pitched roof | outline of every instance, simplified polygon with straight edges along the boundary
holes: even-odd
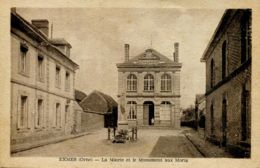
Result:
[[[147,66],[147,67],[151,66],[155,67],[168,66],[180,66],[181,68],[181,63],[179,63],[175,62],[167,57],[156,50],[151,48],[148,49],[144,52],[134,57],[128,61],[126,62],[117,64],[117,66],[118,68],[123,67],[132,67]]]
[[[64,58],[68,60],[75,68],[76,70],[79,66],[73,60],[69,58],[61,51],[54,45],[51,42],[45,34],[40,31],[37,27],[30,23],[16,12],[15,10],[11,10],[11,32],[14,33],[13,28],[14,28],[18,29],[24,33],[25,33],[31,38],[32,38],[38,42],[43,45],[43,44],[47,46],[51,49],[52,49]]]
[[[92,92],[80,102],[80,106],[82,107],[84,111],[90,111],[94,112],[101,113],[105,114],[107,112],[111,112],[112,110],[112,108],[117,108],[117,102],[110,96],[99,91],[94,90],[93,92]]]
[[[215,47],[215,46],[218,42],[219,41],[219,37],[226,31],[226,29],[229,25],[229,24],[232,20],[234,16],[240,9],[226,9],[224,13],[221,18],[221,19],[216,28],[208,44],[207,45],[206,49],[205,49],[203,54],[200,60],[202,61],[200,62],[205,62],[208,58],[210,54]]]
[[[77,102],[81,102],[86,96],[87,98],[87,94],[86,94],[83,92],[79,90],[75,89],[74,91],[75,93],[74,97],[75,95],[75,99]]]

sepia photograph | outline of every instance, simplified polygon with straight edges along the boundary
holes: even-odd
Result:
[[[249,167],[260,168],[257,151],[259,147],[259,132],[256,115],[258,106],[257,95],[257,73],[257,47],[259,34],[256,33],[258,12],[253,5],[221,5],[214,7],[208,1],[209,7],[202,3],[203,7],[184,5],[179,2],[157,1],[150,4],[125,2],[127,4],[101,2],[97,3],[75,2],[60,3],[56,1],[48,5],[40,2],[30,5],[26,0],[24,4],[11,3],[2,8],[0,23],[4,26],[0,33],[4,40],[0,44],[4,49],[0,51],[1,77],[0,88],[2,89],[1,106],[0,167],[89,167],[126,167],[197,167],[193,165],[205,167],[227,165],[234,167]],[[7,55],[1,52],[8,51]]]
[[[194,9],[104,9],[84,8],[80,9],[72,8],[11,8],[11,14],[11,149],[11,156],[87,156],[150,157],[229,157],[250,158],[251,113],[251,9],[198,10]]]

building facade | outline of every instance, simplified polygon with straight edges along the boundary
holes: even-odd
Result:
[[[174,61],[170,59],[153,49],[149,49],[135,57],[129,60],[129,45],[125,43],[125,62],[117,64],[118,74],[118,86],[119,108],[119,122],[128,121],[136,121],[138,126],[168,126],[176,128],[180,128],[180,72],[182,65],[178,60],[178,48],[179,44],[175,43]]]
[[[24,144],[37,143],[38,141],[48,139],[53,137],[71,133],[73,125],[74,83],[75,71],[79,66],[71,60],[69,51],[70,51],[71,46],[65,39],[51,39],[48,37],[49,31],[48,24],[49,26],[48,20],[34,20],[30,23],[24,19],[17,13],[15,9],[12,9],[11,14],[11,150],[14,151],[19,148],[20,145]]]
[[[247,9],[239,10],[226,10],[211,40],[202,57],[202,61],[206,63],[206,135],[208,139],[218,143],[223,146],[226,146],[230,149],[235,149],[236,153],[242,156],[247,156],[250,154],[251,134],[251,10]]]

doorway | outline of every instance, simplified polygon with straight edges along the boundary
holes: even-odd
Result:
[[[143,117],[144,115],[143,119],[144,125],[154,125],[154,120],[155,122],[154,115],[154,103],[151,101],[146,101],[145,103],[144,101],[143,110]]]

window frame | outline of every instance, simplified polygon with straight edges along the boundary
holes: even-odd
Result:
[[[249,120],[250,106],[250,92],[248,88],[247,90],[247,84],[243,84],[242,86],[241,97],[241,136],[240,140],[243,142],[245,142],[249,140],[250,138],[249,131],[250,133],[249,127],[249,123],[248,118]]]
[[[43,55],[39,54],[37,58],[37,77],[38,81],[43,82],[44,82],[45,74],[45,65],[44,64],[45,60]],[[41,60],[41,65],[39,65],[40,61],[38,60]]]
[[[145,75],[144,78],[144,92],[154,92],[154,76],[151,74],[149,73]]]
[[[222,54],[221,52],[222,56],[222,79],[224,79],[227,75],[227,41],[225,40],[222,44],[222,49],[221,47]]]
[[[56,88],[59,88],[60,90],[61,86],[61,67],[58,65],[56,65],[55,70],[55,84]]]
[[[137,76],[134,74],[129,74],[127,77],[127,92],[136,92],[137,90]]]
[[[70,73],[71,72],[67,71],[65,73],[65,91],[69,91],[70,89]]]
[[[128,101],[127,104],[128,114],[127,118],[130,120],[136,120],[137,118],[137,103],[134,101]]]
[[[172,90],[172,80],[170,75],[166,73],[164,73],[161,77],[161,92],[171,92]]]
[[[53,119],[54,117],[53,122],[53,127],[59,129],[61,128],[61,103],[60,102],[56,102],[55,105],[55,110],[53,114]]]
[[[162,101],[160,105],[160,120],[165,121],[170,121],[171,119],[171,111],[172,111],[171,107],[171,103],[168,101]],[[169,110],[170,108],[169,114],[166,114],[169,116],[168,119],[165,119],[168,117],[164,117],[167,116],[165,114],[166,110],[165,110],[168,105]]]
[[[240,60],[241,64],[245,63],[251,56],[251,12],[250,10],[246,10],[243,14],[240,21],[241,23],[240,27],[241,35],[241,56]]]
[[[215,115],[214,103],[212,102],[210,106],[210,127],[211,131],[210,129],[211,136],[214,136],[215,132],[215,118],[214,113]]]
[[[19,74],[20,74],[24,76],[29,77],[29,53],[28,55],[29,50],[28,45],[25,43],[20,43],[20,51],[18,64],[20,65],[18,66],[19,72],[18,70]]]
[[[17,119],[17,129],[20,130],[25,130],[30,128],[29,117],[30,117],[29,114],[30,110],[29,105],[29,94],[27,92],[23,91],[18,91],[20,92],[18,96],[18,105],[17,114],[18,112]],[[26,98],[25,106],[24,110],[25,112],[23,121],[21,121],[22,112],[21,107],[22,109],[22,98]]]
[[[65,117],[64,121],[65,119],[65,123],[66,125],[69,121],[68,118],[69,120],[70,109],[70,105],[66,104],[65,107]]]
[[[44,107],[45,108],[44,104],[44,100],[42,96],[39,96],[37,99],[36,109],[35,120],[35,128],[43,128],[45,124],[45,111]],[[41,101],[41,111],[39,111],[39,101]]]
[[[215,63],[213,58],[212,57],[210,64],[210,86],[212,89],[215,85],[215,79],[216,81],[215,77],[216,79],[215,68]]]

